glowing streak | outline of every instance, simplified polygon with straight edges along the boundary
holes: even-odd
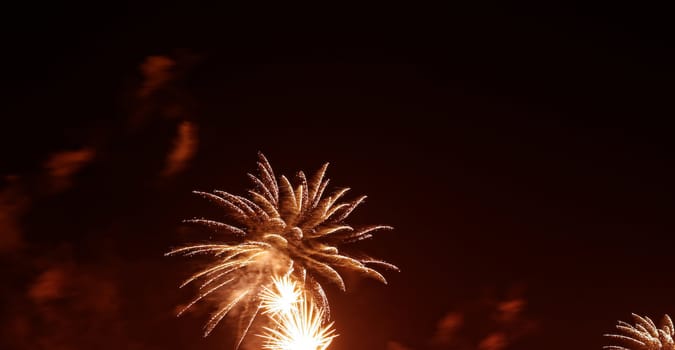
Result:
[[[189,284],[201,276],[208,275],[215,272],[231,267],[240,268],[246,266],[251,259],[248,259],[243,261],[237,260],[230,262],[220,264],[208,269],[202,271],[192,276],[181,284],[181,288]],[[261,252],[256,255],[258,255],[263,252]]]
[[[205,338],[210,333],[225,315],[245,296],[251,291],[247,290],[240,294],[233,300],[219,311],[213,315],[207,324],[204,335]]]
[[[177,315],[178,316],[182,315],[185,311],[187,311],[190,307],[203,298],[207,296],[216,290],[225,285],[233,281],[233,279],[229,279],[225,281],[210,289],[204,293],[201,294],[196,298],[188,304],[188,305],[181,309]]]

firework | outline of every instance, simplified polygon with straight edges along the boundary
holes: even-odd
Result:
[[[247,198],[216,190],[211,193],[197,191],[193,192],[213,202],[222,208],[229,219],[228,223],[202,218],[191,219],[186,222],[204,226],[230,239],[214,244],[199,244],[176,249],[166,255],[180,254],[187,256],[206,254],[213,258],[213,262],[191,276],[180,287],[200,280],[200,294],[180,311],[179,315],[203,298],[217,292],[221,305],[206,324],[204,335],[208,335],[221,320],[235,307],[239,308],[239,345],[260,310],[266,313],[278,313],[285,310],[301,310],[325,321],[329,318],[329,307],[323,287],[318,281],[330,281],[344,291],[345,284],[338,270],[351,270],[386,283],[385,277],[370,266],[378,266],[398,271],[396,266],[374,258],[349,256],[339,252],[338,246],[370,238],[376,231],[391,229],[391,226],[375,225],[355,228],[344,222],[354,209],[364,201],[367,196],[361,196],[349,201],[341,201],[349,189],[344,187],[324,197],[330,180],[324,178],[328,164],[324,164],[310,180],[300,170],[295,186],[283,175],[277,180],[267,159],[259,152],[258,176],[247,174],[253,184]],[[309,317],[298,312],[282,313],[283,323],[298,321],[298,317]],[[285,289],[287,299],[281,302],[271,297]],[[287,289],[294,281],[303,286],[301,291]],[[279,338],[290,332],[278,331]],[[296,300],[299,294],[310,295]],[[303,307],[292,307],[297,302]],[[273,276],[285,276],[282,280]]]
[[[603,347],[604,349],[613,350],[675,350],[675,344],[673,337],[675,334],[675,328],[671,319],[668,315],[664,315],[663,319],[661,323],[661,328],[657,328],[656,324],[648,317],[642,317],[636,314],[632,314],[635,324],[634,326],[620,320],[616,327],[622,334],[606,334],[604,336],[617,340],[626,344],[626,347],[613,345]]]
[[[308,297],[303,297],[298,303],[294,303],[287,311],[276,314],[272,319],[274,324],[273,327],[264,327],[265,333],[260,336],[266,340],[262,348],[273,350],[325,350],[336,336],[337,336],[332,328],[332,323],[324,325],[323,311],[317,307]],[[277,295],[278,299],[283,299],[283,296]]]
[[[281,277],[283,278],[273,277],[272,279],[273,288],[264,287],[263,291],[260,295],[262,309],[264,310],[263,314],[270,314],[273,316],[280,314],[287,314],[291,312],[302,299],[302,291],[299,287],[289,276]]]

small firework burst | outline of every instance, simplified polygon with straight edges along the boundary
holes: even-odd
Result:
[[[673,337],[675,334],[675,328],[671,319],[667,314],[663,317],[660,328],[648,317],[643,317],[632,313],[635,325],[631,325],[627,322],[619,321],[616,327],[622,334],[605,334],[605,336],[626,344],[625,346],[611,345],[602,347],[608,350],[675,350],[675,344]]]
[[[286,314],[291,312],[298,302],[302,302],[302,291],[298,285],[288,276],[282,277],[273,277],[272,280],[273,288],[264,287],[264,288],[260,296],[262,302],[261,306],[264,314],[270,314],[273,316],[279,314]]]
[[[275,350],[322,350],[326,349],[337,335],[332,327],[333,323],[325,324],[324,321],[323,311],[312,302],[310,298],[304,297],[299,303],[295,304],[286,312],[280,313],[273,317],[273,327],[264,327],[265,333],[260,336],[266,340],[263,346],[264,349]]]

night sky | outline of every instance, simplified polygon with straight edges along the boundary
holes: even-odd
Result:
[[[233,349],[232,328],[225,321],[206,339],[200,333],[211,309],[206,302],[179,319],[175,309],[190,300],[196,289],[177,287],[197,266],[195,261],[162,255],[172,247],[208,239],[210,234],[181,224],[181,220],[197,216],[218,217],[219,210],[190,191],[219,189],[242,195],[249,186],[245,173],[254,172],[257,152],[262,150],[278,174],[312,173],[328,161],[331,186],[351,188],[350,198],[366,193],[369,200],[351,215],[353,224],[389,224],[396,228],[344,249],[367,252],[400,266],[401,272],[385,272],[389,286],[346,273],[347,293],[328,287],[338,337],[329,350],[423,350],[600,349],[618,319],[629,321],[631,312],[656,318],[675,313],[674,238],[673,90],[675,53],[666,8],[636,4],[549,2],[450,4],[445,7],[417,4],[277,6],[148,3],[142,4],[29,4],[4,11],[12,20],[3,24],[2,91],[0,143],[0,349],[129,349],[134,350]]]

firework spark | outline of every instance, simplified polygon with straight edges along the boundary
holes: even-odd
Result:
[[[239,314],[239,345],[259,311],[264,308],[269,313],[288,309],[299,291],[290,291],[288,281],[296,281],[303,286],[302,292],[311,294],[310,301],[301,296],[297,302],[303,306],[298,309],[310,313],[312,317],[320,316],[323,322],[329,318],[329,307],[323,287],[318,280],[334,282],[344,292],[345,284],[337,269],[354,271],[386,283],[385,277],[370,266],[378,266],[398,271],[397,266],[369,257],[355,257],[341,254],[338,249],[339,245],[371,238],[375,231],[391,229],[391,226],[375,225],[355,228],[344,222],[354,209],[364,201],[365,195],[350,201],[340,201],[349,189],[340,189],[324,198],[329,180],[324,178],[328,164],[324,164],[309,180],[302,171],[298,172],[295,186],[283,175],[277,180],[267,159],[259,152],[258,176],[247,174],[254,186],[248,193],[248,198],[216,190],[211,193],[196,191],[193,192],[219,205],[230,219],[229,223],[201,218],[190,219],[185,222],[201,225],[230,237],[229,241],[213,244],[199,244],[176,249],[166,254],[191,256],[201,254],[211,255],[215,260],[187,279],[181,286],[200,280],[200,294],[181,311],[179,315],[204,297],[222,290],[221,306],[206,325],[204,336],[208,335],[226,314],[239,304],[242,310]],[[288,298],[278,304],[269,297],[282,289]],[[283,315],[291,324],[298,317],[310,316],[291,312]],[[286,276],[286,282],[273,276]],[[279,337],[289,332],[279,331]]]
[[[272,318],[274,325],[273,327],[264,327],[266,333],[260,336],[266,340],[262,348],[273,350],[323,350],[327,348],[335,337],[337,336],[332,328],[332,323],[324,325],[324,321],[323,311],[316,306],[309,298],[303,297],[300,302],[292,304],[289,310],[277,314]],[[285,298],[281,294],[277,294],[278,299]]]
[[[675,328],[671,319],[668,315],[664,315],[663,319],[661,323],[661,328],[657,328],[656,324],[648,317],[642,317],[636,314],[632,314],[635,324],[634,326],[620,320],[616,328],[624,334],[605,334],[605,336],[619,341],[625,343],[627,347],[614,345],[602,347],[608,350],[675,350],[675,344],[673,337],[675,334]]]

